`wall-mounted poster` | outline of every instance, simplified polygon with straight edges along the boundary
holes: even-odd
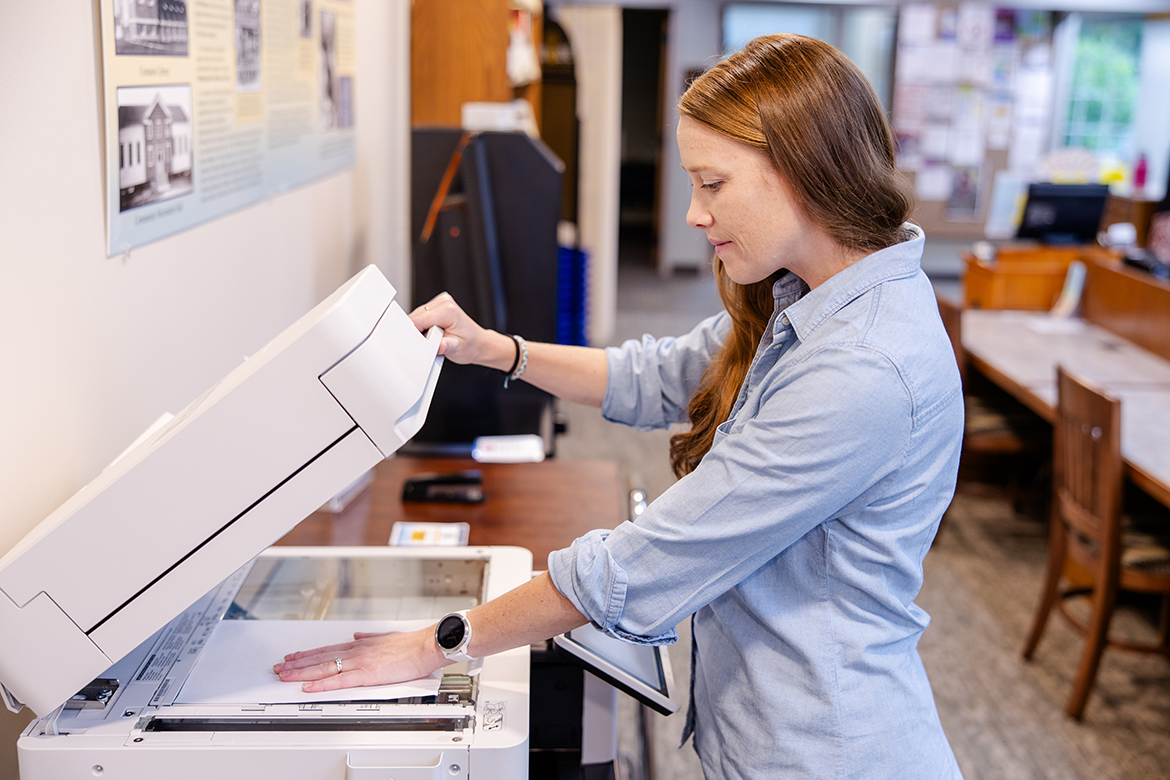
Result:
[[[119,254],[352,166],[355,154],[353,88],[356,64],[353,3],[348,0],[101,0],[104,72],[105,140],[109,255]]]

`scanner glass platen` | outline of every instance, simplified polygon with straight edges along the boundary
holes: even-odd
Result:
[[[474,559],[361,558],[315,556],[258,558],[223,619],[292,620],[394,620],[437,619],[448,612],[471,609],[481,603],[484,596],[486,561]]]

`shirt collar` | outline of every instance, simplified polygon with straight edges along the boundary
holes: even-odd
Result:
[[[815,328],[857,297],[884,282],[894,279],[912,276],[919,272],[926,234],[919,226],[906,222],[901,228],[910,236],[907,240],[876,251],[838,273],[812,291],[796,274],[788,273],[775,282],[773,288],[776,316],[773,325],[773,337],[790,324],[799,339],[806,340]]]

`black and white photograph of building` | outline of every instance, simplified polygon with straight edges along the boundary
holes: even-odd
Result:
[[[247,93],[258,92],[261,88],[261,75],[260,0],[235,0],[235,27],[237,74],[237,83],[236,88],[238,93]]]
[[[193,145],[191,85],[172,85],[167,86],[127,87],[117,89],[119,126],[118,145],[120,212],[126,210],[187,194],[193,190]]]
[[[113,0],[115,50],[118,55],[153,55],[184,56],[188,54],[188,28],[186,0]]]
[[[320,24],[321,54],[321,111],[324,130],[344,129],[352,126],[352,83],[350,77],[339,77],[337,69],[337,61],[335,23],[335,15],[328,11],[322,11]]]

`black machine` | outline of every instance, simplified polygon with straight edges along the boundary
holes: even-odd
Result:
[[[563,164],[542,142],[517,132],[467,133],[457,128],[418,128],[413,133],[412,156],[413,304],[418,306],[443,291],[450,292],[469,315],[485,327],[537,341],[557,341],[558,277],[557,225],[561,217]],[[501,372],[447,362],[442,371],[425,425],[408,447],[412,452],[465,453],[474,438],[487,435],[538,434],[545,439],[546,453],[552,454],[553,406],[551,396],[520,381],[505,389]]]
[[[1064,184],[1034,183],[1029,186],[1028,196],[1017,235],[1018,239],[1034,239],[1046,244],[1087,244],[1095,242],[1109,193],[1108,184]]]

